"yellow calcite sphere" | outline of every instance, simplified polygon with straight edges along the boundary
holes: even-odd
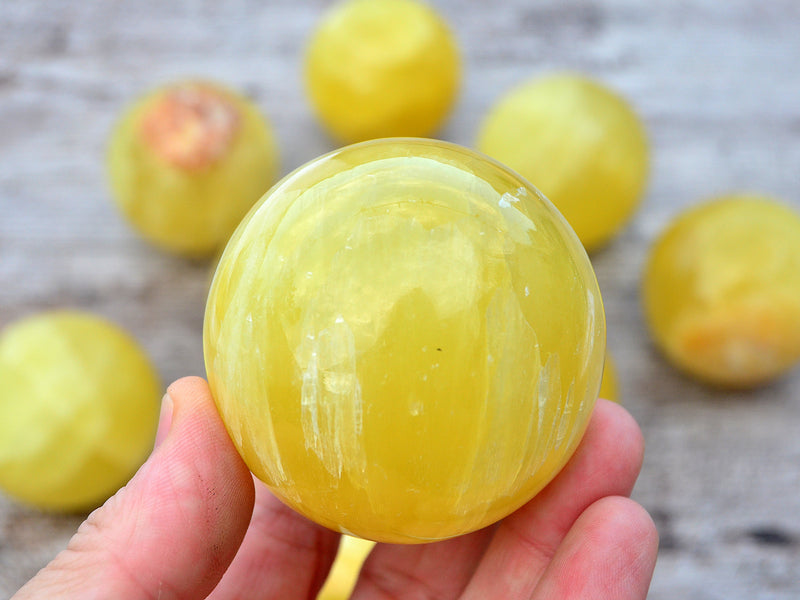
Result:
[[[460,60],[458,48],[453,36],[443,20],[431,7],[415,0],[347,0],[336,5],[325,15],[309,42],[305,59],[305,81],[311,102],[323,124],[334,137],[347,143],[392,136],[427,136],[437,129],[452,107],[460,82]]]
[[[508,93],[491,108],[482,125],[477,142],[478,149],[516,170],[544,193],[564,215],[589,251],[595,250],[609,241],[631,217],[641,200],[648,176],[649,150],[644,125],[632,108],[623,98],[603,84],[581,75],[557,74],[527,82]]]
[[[232,438],[251,470],[291,507],[329,528],[377,541],[411,543],[452,537],[488,525],[513,511],[537,493],[566,463],[582,436],[599,389],[605,345],[605,325],[600,294],[586,253],[564,219],[537,190],[495,161],[459,146],[430,140],[390,139],[363,143],[335,151],[300,168],[277,184],[242,222],[223,253],[211,287],[206,311],[204,342],[207,374],[217,406]]]
[[[113,130],[109,146],[108,167],[114,199],[121,212],[141,235],[162,249],[192,257],[209,257],[225,243],[243,216],[274,182],[278,172],[277,146],[269,123],[252,102],[236,92],[215,82],[201,81],[182,81],[158,89],[137,100],[124,113]]]
[[[657,344],[671,361],[686,373],[715,385],[744,388],[761,384],[785,372],[800,361],[800,214],[771,198],[747,195],[732,195],[704,203],[685,212],[670,224],[653,246],[644,273],[644,306],[648,324]]]
[[[152,448],[159,415],[160,386],[156,372],[139,344],[118,326],[90,314],[72,311],[55,311],[37,314],[9,325],[0,337],[0,488],[18,500],[47,510],[72,511],[94,508],[103,502],[128,480],[146,458]]]
[[[324,585],[317,596],[317,600],[346,600],[350,597],[358,578],[362,565],[373,548],[376,544],[371,541],[344,535],[341,540],[336,558]]]
[[[606,354],[599,396],[601,398],[615,402],[619,402],[619,386],[616,365],[610,354],[607,350]]]

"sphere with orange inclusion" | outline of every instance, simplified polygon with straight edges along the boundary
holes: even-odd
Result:
[[[278,170],[277,146],[270,124],[253,102],[231,89],[212,81],[186,80],[163,86],[136,100],[121,116],[113,131],[109,144],[108,171],[115,202],[124,217],[145,239],[164,250],[192,257],[208,257],[219,251],[245,214],[275,181]]]
[[[788,206],[770,197],[752,194],[731,194],[705,202],[686,211],[673,220],[654,243],[644,270],[643,299],[648,326],[657,345],[671,362],[688,375],[717,386],[735,388],[749,388],[766,383],[785,373],[800,362],[800,215]]]
[[[417,543],[452,537],[484,527],[514,511],[541,490],[566,463],[582,437],[599,390],[605,347],[605,324],[600,293],[585,249],[560,214],[532,185],[488,157],[450,143],[416,139],[386,139],[345,147],[301,167],[278,183],[242,222],[222,255],[209,293],[204,328],[205,361],[212,392],[226,427],[249,467],[281,500],[313,520],[335,530],[382,542]]]

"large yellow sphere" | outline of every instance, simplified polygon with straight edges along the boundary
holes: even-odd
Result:
[[[276,180],[278,168],[277,146],[269,124],[252,102],[230,89],[209,81],[183,81],[160,88],[139,99],[125,111],[114,129],[109,146],[108,167],[114,198],[121,212],[140,234],[155,245],[172,252],[194,257],[209,257],[225,243],[243,216]]]
[[[624,99],[604,85],[580,75],[558,74],[527,82],[508,93],[491,109],[485,119],[478,137],[477,148],[514,169],[533,183],[555,204],[575,230],[588,251],[595,250],[610,240],[631,217],[642,197],[648,174],[648,144],[643,123]]]
[[[313,520],[339,531],[385,542],[422,542],[455,536],[488,525],[522,505],[554,477],[578,445],[597,395],[603,366],[605,325],[600,294],[586,253],[564,219],[539,192],[506,168],[475,152],[443,142],[397,138],[363,143],[323,156],[287,176],[266,195],[242,223],[223,253],[210,290],[205,319],[205,357],[210,386],[227,429],[249,467],[279,498]]]
[[[457,45],[445,22],[426,4],[413,0],[347,0],[335,6],[323,19],[309,43],[305,63],[305,80],[310,99],[321,121],[333,136],[347,143],[388,136],[427,136],[436,130],[452,107],[460,80],[460,60]]]
[[[710,201],[683,213],[668,227],[654,244],[644,274],[644,303],[648,324],[657,344],[672,362],[688,374],[710,383],[728,387],[750,387],[767,381],[785,372],[800,361],[800,215],[783,204],[766,197],[735,195]]]
[[[147,457],[153,445],[160,405],[160,385],[154,369],[141,347],[125,332],[107,321],[86,313],[70,311],[55,311],[32,316],[8,326],[0,337],[0,488],[18,500],[47,510],[70,511],[95,508],[126,482]]]

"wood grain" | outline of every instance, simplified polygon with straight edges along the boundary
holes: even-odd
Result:
[[[653,146],[653,171],[648,193],[636,218],[613,244],[593,257],[606,302],[610,348],[619,367],[623,401],[643,427],[648,445],[646,463],[634,496],[652,512],[660,528],[662,547],[650,595],[653,600],[797,599],[800,589],[800,372],[755,393],[721,394],[676,375],[651,346],[638,308],[640,272],[649,244],[674,214],[704,198],[731,190],[752,190],[778,196],[800,210],[800,5],[793,0],[524,1],[441,0],[434,3],[449,20],[464,50],[465,77],[459,102],[440,137],[471,146],[483,114],[502,92],[526,78],[552,70],[579,70],[600,78],[629,98],[646,121]],[[131,330],[153,356],[166,383],[185,374],[202,374],[201,326],[209,266],[170,257],[147,246],[124,223],[110,202],[103,153],[111,125],[127,101],[157,84],[193,74],[218,79],[249,94],[272,120],[281,146],[283,173],[334,147],[316,123],[305,98],[300,71],[304,45],[326,2],[289,0],[212,2],[4,0],[0,5],[0,326],[33,311],[58,306],[76,306],[103,314]],[[7,597],[64,547],[81,518],[45,515],[0,499],[0,597]]]

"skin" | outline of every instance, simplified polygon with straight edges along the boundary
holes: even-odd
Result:
[[[252,477],[234,449],[215,409],[205,380],[187,377],[171,385],[165,398],[156,449],[129,484],[87,518],[64,551],[15,595],[12,600],[55,598],[180,599],[210,598],[214,600],[254,597],[295,599],[315,597],[334,559],[339,535],[312,523],[284,506]],[[600,399],[581,445],[563,471],[533,500],[496,525],[465,536],[427,545],[377,545],[366,561],[353,594],[355,600],[399,597],[536,599],[577,598],[645,599],[652,575],[658,546],[656,529],[646,510],[628,498],[641,467],[644,443],[638,426],[622,407]]]

